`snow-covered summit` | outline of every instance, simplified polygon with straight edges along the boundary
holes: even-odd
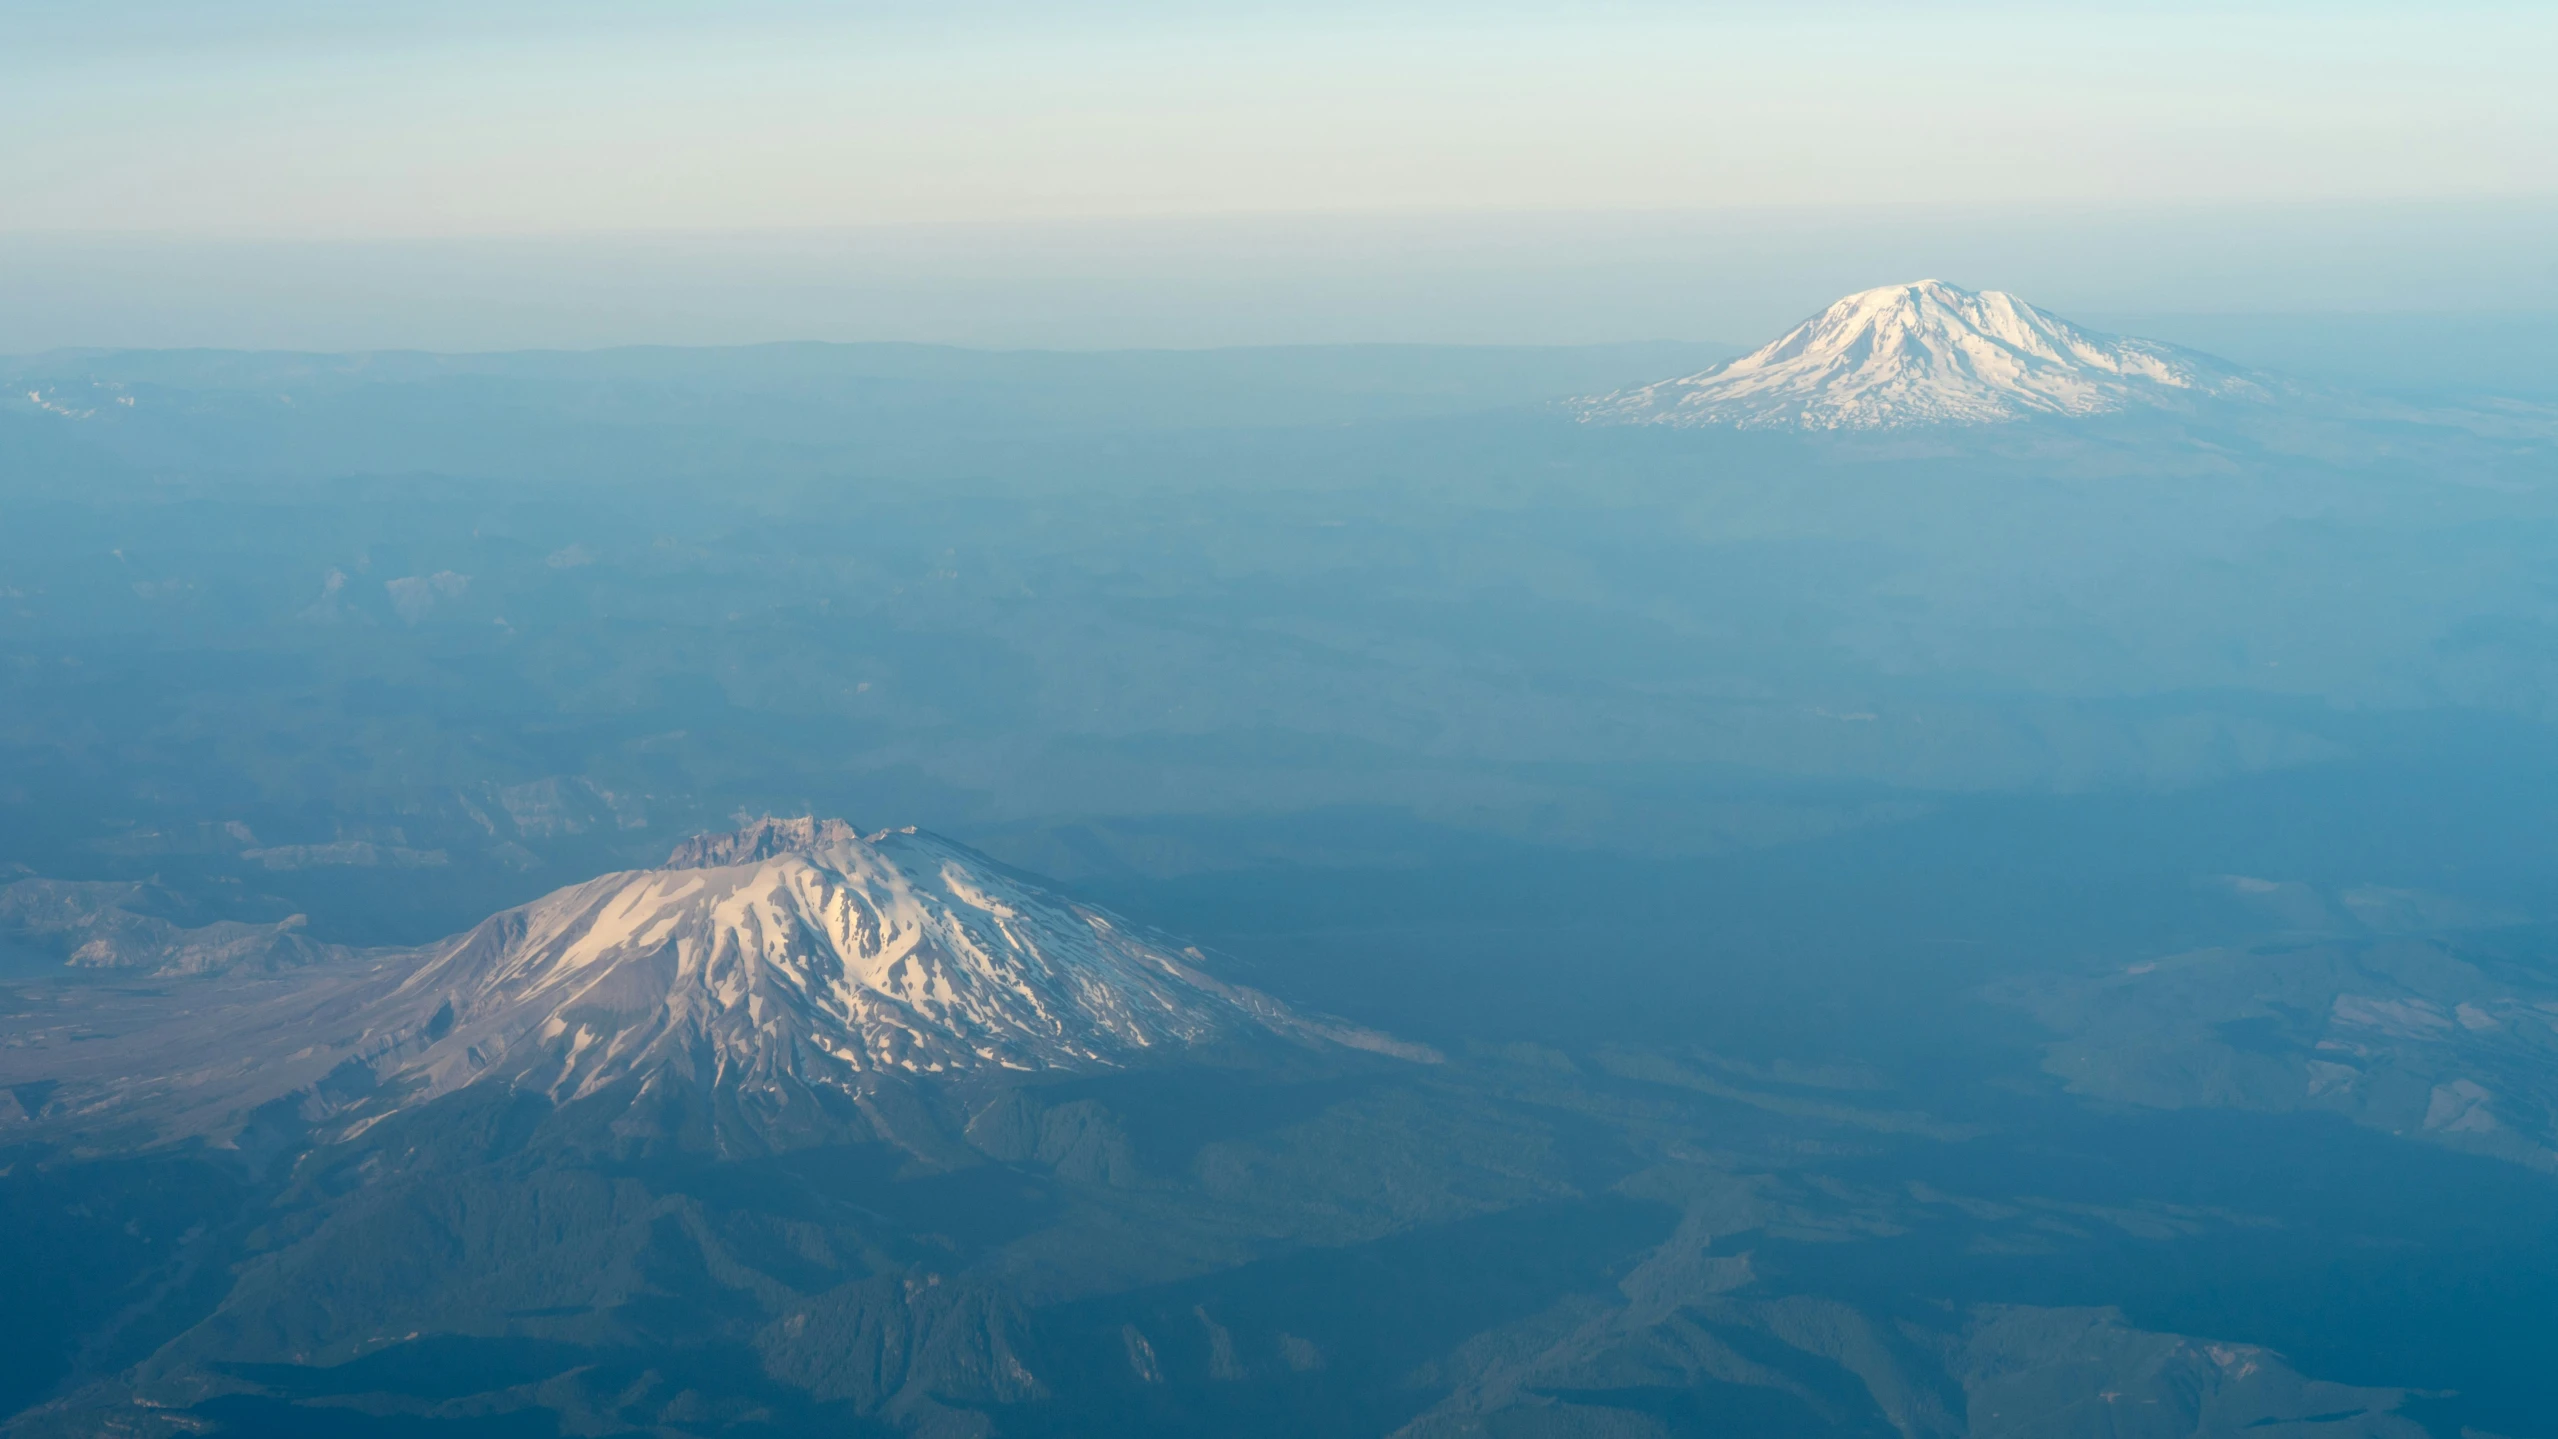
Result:
[[[1271,998],[1205,974],[1195,955],[1008,874],[976,851],[910,828],[863,835],[839,820],[763,819],[737,832],[685,841],[661,868],[609,874],[497,916],[446,944],[398,987],[413,1039],[397,1067],[432,1095],[499,1071],[565,1100],[644,1072],[671,1069],[718,1084],[830,1083],[848,1088],[867,1072],[1026,1071],[1118,1066],[1141,1056],[1253,1033],[1397,1052],[1386,1037],[1303,1018]]]
[[[2262,384],[2225,362],[2174,346],[2089,332],[2004,292],[1971,292],[1932,278],[1846,296],[1766,347],[1706,371],[1582,401],[1577,412],[1590,422],[1826,430],[2007,422],[2037,415],[2082,416],[2209,397],[2262,399]]]
[[[682,843],[661,867],[607,874],[496,915],[458,936],[415,950],[378,951],[176,997],[157,1020],[43,1057],[39,1078],[62,1085],[48,1113],[134,1103],[162,1108],[172,1131],[215,1132],[257,1107],[291,1097],[305,1118],[350,1135],[376,1119],[473,1085],[502,1084],[564,1104],[602,1092],[715,1094],[720,1112],[786,1115],[811,1094],[865,1095],[886,1079],[1110,1069],[1232,1046],[1345,1047],[1428,1061],[1431,1050],[1311,1015],[1209,974],[1199,953],[1020,878],[968,847],[909,828],[864,834],[837,820],[771,819]],[[21,1069],[0,1057],[0,1082]]]

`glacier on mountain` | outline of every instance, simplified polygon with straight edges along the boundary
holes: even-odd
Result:
[[[1699,373],[1578,401],[1574,410],[1584,422],[1757,429],[1863,430],[1925,425],[2002,423],[2037,416],[2087,416],[2145,406],[2173,406],[2204,398],[2259,400],[2270,397],[2265,381],[2216,358],[2166,344],[2089,332],[2005,292],[1972,292],[1931,278],[1851,294],[1759,350]]]

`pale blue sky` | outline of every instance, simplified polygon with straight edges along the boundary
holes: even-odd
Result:
[[[291,0],[0,3],[1,229],[324,237],[453,236],[1319,212],[1674,209],[1879,203],[2106,203],[2516,196],[2558,192],[2558,6],[2182,5],[1244,5],[947,3],[333,4]]]
[[[2086,313],[2558,310],[2558,4],[1527,4],[1518,0],[1253,3],[701,0],[444,0],[0,0],[0,351],[75,344],[470,347],[821,338],[1081,345],[1357,340],[1755,339],[1848,289],[1933,274]]]

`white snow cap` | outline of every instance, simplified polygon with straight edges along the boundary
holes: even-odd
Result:
[[[2212,357],[2160,343],[2089,332],[2002,291],[1973,292],[1931,279],[1873,289],[1845,297],[1772,343],[1746,356],[1701,372],[1579,402],[1580,418],[1599,423],[1830,430],[2008,422],[2036,415],[2085,416],[2145,405],[2172,405],[2199,397],[2264,399],[2267,391],[2246,373]]]
[[[391,1068],[422,1079],[428,1096],[498,1073],[566,1097],[665,1066],[724,1083],[850,1082],[863,1073],[1103,1068],[1245,1032],[1430,1059],[1430,1052],[1358,1028],[1301,1015],[1266,995],[1210,977],[1192,952],[1005,872],[980,853],[911,828],[863,834],[841,821],[767,818],[736,832],[685,841],[661,868],[606,875],[502,914],[437,948],[376,1014],[403,1054]]]
[[[679,1091],[721,1098],[714,1111],[753,1128],[824,1090],[855,1098],[892,1079],[1089,1071],[1281,1047],[1358,1050],[1434,1064],[1436,1051],[1293,1007],[1217,976],[1200,952],[1049,889],[960,844],[909,828],[865,833],[838,820],[769,818],[681,843],[662,866],[603,875],[542,897],[433,945],[328,957],[208,993],[211,999],[169,1008],[163,1021],[101,1038],[46,1067],[65,1082],[64,1115],[132,1105],[174,1135],[235,1133],[244,1118],[281,1099],[325,1135],[348,1139],[395,1113],[482,1083],[544,1094],[557,1103],[618,1091],[627,1103]]]

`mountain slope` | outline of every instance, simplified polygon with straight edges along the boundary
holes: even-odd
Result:
[[[0,956],[19,950],[40,965],[92,971],[118,971],[164,977],[215,973],[241,967],[273,970],[347,958],[346,948],[310,940],[303,915],[263,924],[220,919],[188,927],[153,909],[185,910],[183,903],[157,885],[137,882],[73,881],[31,878],[0,886]]]
[[[416,1032],[431,1042],[401,1069],[442,1093],[496,1067],[569,1098],[663,1065],[709,1069],[703,1078],[760,1084],[786,1078],[844,1084],[871,1071],[1047,1070],[1114,1066],[1149,1050],[1178,1049],[1249,1031],[1388,1048],[1391,1040],[1304,1020],[1269,998],[1213,980],[1180,953],[1115,925],[1107,916],[1001,874],[973,851],[912,829],[861,836],[839,821],[765,820],[736,834],[687,841],[661,869],[604,876],[491,920],[447,946],[399,988],[401,1003],[430,1012]]]
[[[2083,416],[2204,398],[2263,399],[2264,383],[2215,358],[2159,343],[2091,333],[2002,291],[1972,292],[1932,279],[1851,294],[1761,349],[1706,371],[1582,401],[1577,410],[1585,422],[1835,430],[2009,422],[2033,416]]]
[[[288,1099],[305,1120],[342,1135],[470,1085],[496,1082],[564,1104],[618,1086],[719,1096],[722,1108],[777,1116],[814,1090],[862,1095],[882,1076],[1112,1069],[1205,1046],[1270,1040],[1436,1058],[1379,1034],[1304,1017],[1265,995],[1212,978],[1184,951],[1008,874],[968,848],[911,829],[862,835],[839,821],[765,819],[736,833],[686,841],[663,867],[604,875],[503,913],[448,941],[195,996],[137,1016],[124,1034],[18,1053],[0,1072],[40,1067],[51,1115],[160,1103],[162,1128],[218,1133],[258,1106]]]
[[[2329,1434],[2418,1439],[2460,1377],[2532,1368],[2494,1349],[2545,1315],[2545,1176],[2503,1164],[2471,1169],[2378,1132],[2226,1130],[2188,1103],[2165,1129],[2023,1086],[1983,1105],[1970,1082],[1910,1084],[1877,1065],[1763,1063],[1692,1044],[1477,1042],[1440,1066],[1377,1061],[1332,1045],[1385,1041],[1313,1022],[1198,972],[1185,953],[928,835],[769,820],[537,900],[434,946],[138,984],[78,971],[0,993],[0,1233],[1,1436],[14,1439],[396,1433],[482,1439],[561,1434],[976,1436],[1665,1435]],[[2134,1327],[2113,1310],[2038,1307],[2038,1293],[2148,1306],[2182,1274],[2211,1270],[2295,1299],[2215,1340]],[[2439,969],[2400,969],[2444,1001],[2440,1024],[2360,976],[2341,1041],[2431,1046],[2463,1019]],[[2296,1371],[2274,1350],[2289,1316],[2388,1338]],[[2528,1043],[2520,1004],[2490,1011],[2510,1057]],[[1618,980],[1615,1003],[1657,1006],[1660,991]],[[146,1105],[148,1123],[112,1123],[105,1102]],[[163,1142],[175,1115],[214,1142]]]

